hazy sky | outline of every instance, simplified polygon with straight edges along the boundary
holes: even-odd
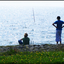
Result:
[[[56,6],[60,7],[64,7],[64,1],[0,1],[0,6],[55,6],[56,8]]]

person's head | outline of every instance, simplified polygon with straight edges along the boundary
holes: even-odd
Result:
[[[57,20],[60,20],[60,16],[57,16]]]
[[[24,35],[25,39],[28,35],[26,32]]]

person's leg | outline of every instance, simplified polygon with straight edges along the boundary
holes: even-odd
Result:
[[[61,40],[60,43],[61,45]]]
[[[61,35],[62,31],[61,30],[57,30],[56,33],[56,39],[57,45],[60,40],[60,45],[61,43]]]
[[[18,41],[20,45],[24,43],[20,40],[18,40]]]
[[[57,43],[58,45],[58,42]]]
[[[56,44],[58,44],[59,38],[59,34],[57,29],[56,31]]]
[[[59,34],[60,38],[60,45],[61,43],[61,35],[62,31],[61,29]]]

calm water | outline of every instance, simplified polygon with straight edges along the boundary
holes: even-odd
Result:
[[[19,8],[20,7],[15,8],[11,7],[12,8],[8,7],[7,8],[3,7],[3,9],[1,6],[0,11],[0,46],[11,45],[18,45],[18,40],[24,37],[24,33],[27,32],[29,37],[30,37],[30,44],[56,44],[55,39],[55,27],[52,26],[52,24],[56,19],[56,18],[58,15],[61,16],[61,19],[64,20],[64,8],[60,8],[56,7],[52,8],[53,7],[34,7],[35,22],[34,23],[33,13],[33,9],[30,7],[29,7],[21,8],[23,7]],[[64,29],[63,27],[62,36],[62,42],[64,45]]]

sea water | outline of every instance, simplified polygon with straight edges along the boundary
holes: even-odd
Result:
[[[0,46],[14,45],[18,45],[18,43],[19,45],[18,40],[24,37],[24,33],[28,33],[28,37],[30,38],[30,44],[56,44],[55,39],[56,28],[53,26],[52,27],[52,23],[56,21],[57,20],[56,17],[59,16],[61,17],[61,20],[64,20],[64,8],[62,7],[43,7],[39,6],[41,7],[33,7],[35,8],[29,7],[14,7],[16,8],[12,7],[0,7]],[[62,36],[62,42],[64,45],[64,29],[63,27]],[[35,18],[35,22],[34,20]]]

